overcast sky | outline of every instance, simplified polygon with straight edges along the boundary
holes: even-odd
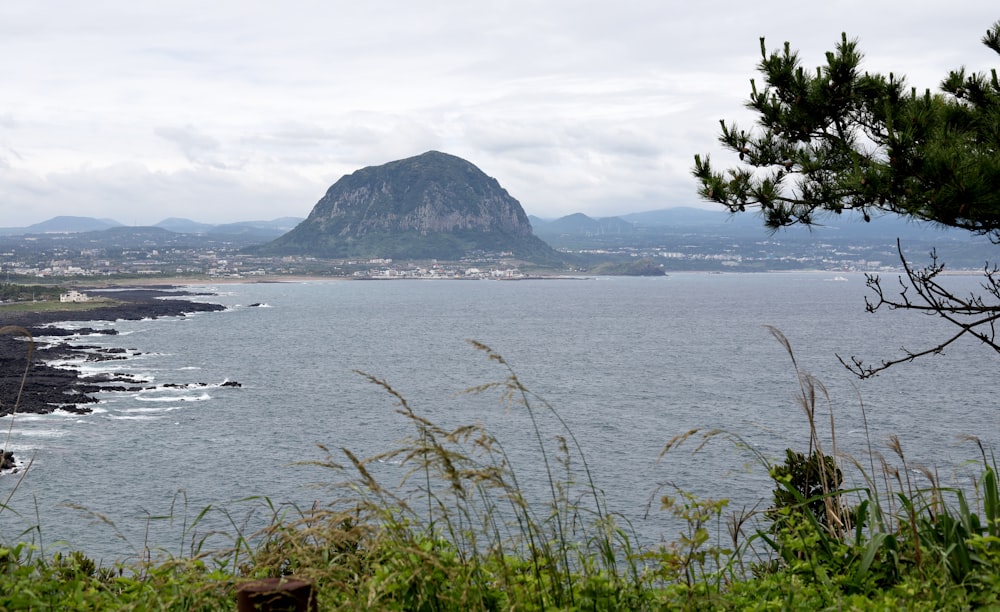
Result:
[[[991,0],[934,0],[817,2],[622,0],[604,2],[549,0],[351,0],[220,1],[12,0],[0,3],[0,227],[23,226],[63,214],[109,218],[131,225],[149,225],[171,216],[215,223],[307,215],[329,186],[352,171],[438,149],[464,158],[500,182],[529,214],[551,218],[580,211],[596,217],[699,203],[690,173],[694,153],[707,152],[724,162],[716,144],[719,119],[750,119],[743,106],[759,58],[759,37],[766,37],[769,49],[790,41],[810,68],[819,64],[844,32],[860,40],[867,70],[905,74],[912,85],[935,88],[949,70],[963,65],[978,72],[1000,64],[979,40],[1000,14]]]

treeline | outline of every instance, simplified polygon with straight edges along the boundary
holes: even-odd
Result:
[[[37,285],[23,285],[12,283],[0,283],[0,301],[5,302],[40,301],[57,301],[62,290],[57,287]]]

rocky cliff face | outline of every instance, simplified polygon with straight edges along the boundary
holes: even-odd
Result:
[[[432,151],[418,156],[356,171],[338,180],[316,204],[308,218],[290,232],[262,248],[263,252],[277,254],[306,254],[321,257],[369,257],[457,259],[478,252],[513,252],[515,257],[536,261],[559,259],[557,254],[533,234],[530,223],[520,204],[493,179],[465,160],[448,154]]]

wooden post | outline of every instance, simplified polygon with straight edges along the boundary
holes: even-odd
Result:
[[[317,602],[310,582],[292,577],[282,577],[280,578],[268,578],[245,583],[239,586],[237,590],[237,612],[317,612]]]

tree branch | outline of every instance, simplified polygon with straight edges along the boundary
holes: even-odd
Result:
[[[922,269],[914,269],[904,256],[900,243],[897,238],[897,250],[904,269],[907,281],[899,277],[900,289],[898,297],[889,296],[884,290],[878,275],[867,275],[867,286],[876,293],[877,300],[874,304],[866,298],[866,311],[873,313],[881,308],[909,310],[940,317],[960,329],[955,334],[931,347],[917,351],[901,348],[905,355],[896,359],[882,360],[880,366],[869,365],[859,358],[852,356],[849,362],[837,354],[838,361],[861,379],[869,378],[897,364],[911,362],[919,357],[941,353],[949,346],[965,335],[972,336],[1000,354],[1000,345],[997,341],[996,324],[1000,317],[1000,269],[987,266],[984,270],[985,281],[981,285],[986,294],[992,296],[997,303],[987,304],[982,296],[972,294],[967,298],[961,298],[938,282],[937,278],[944,269],[944,265],[938,263],[936,253],[932,251],[930,264]],[[909,294],[911,288],[919,301],[912,299]]]

